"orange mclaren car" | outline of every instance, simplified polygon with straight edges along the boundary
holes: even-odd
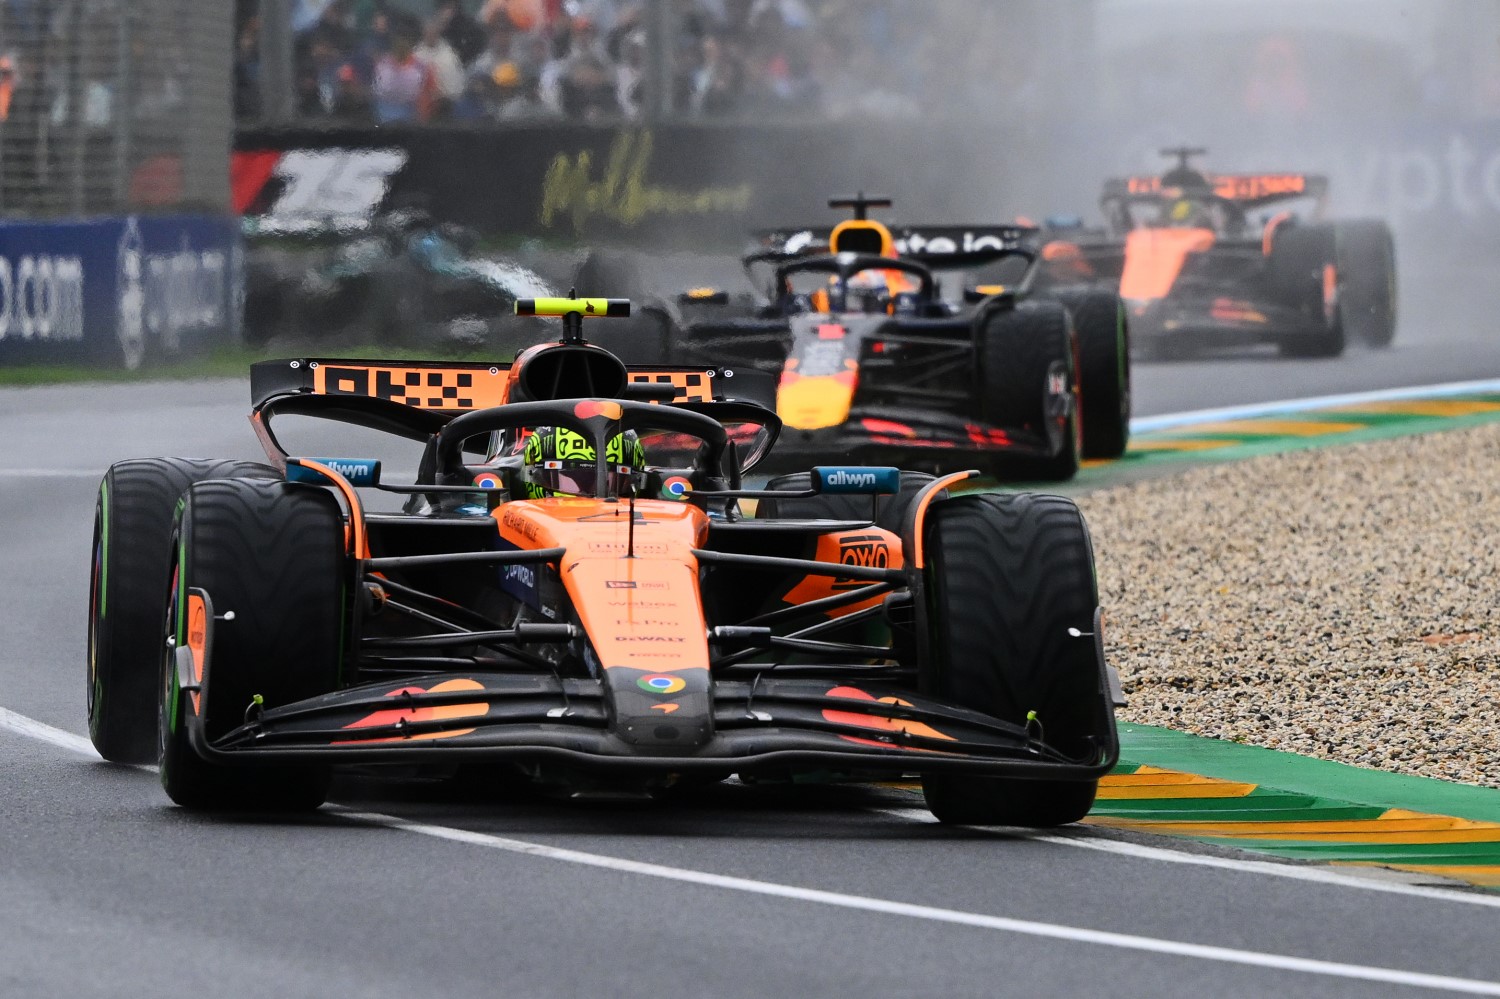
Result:
[[[158,762],[166,795],[184,808],[260,810],[312,809],[325,801],[331,767],[505,770],[547,787],[658,791],[684,780],[825,774],[919,774],[932,811],[945,822],[1054,825],[1082,818],[1117,756],[1117,682],[1105,660],[1088,530],[1072,501],[1051,495],[962,493],[952,488],[972,471],[941,478],[858,464],[814,467],[793,487],[747,490],[740,479],[773,446],[782,422],[762,406],[722,400],[713,368],[632,369],[583,337],[584,317],[627,315],[630,303],[599,299],[521,300],[518,313],[563,317],[563,341],[531,348],[508,364],[297,359],[254,365],[252,418],[267,463],[156,458],[119,462],[106,473],[96,507],[88,651],[89,733],[105,759]],[[374,458],[288,454],[284,422],[312,417],[409,440],[411,475],[396,483]]]
[[[1204,174],[1189,163],[1202,149],[1176,148],[1161,151],[1178,162],[1162,176],[1134,176],[1106,181],[1100,204],[1106,223],[1104,230],[1086,230],[1077,224],[1052,226],[1042,249],[1039,288],[1100,285],[1118,289],[1129,314],[1134,348],[1145,357],[1172,357],[1205,347],[1269,343],[1290,357],[1338,356],[1350,341],[1385,347],[1394,337],[1396,312],[1394,242],[1386,224],[1375,220],[1322,222],[1328,186],[1326,178],[1296,173],[1246,174]]]

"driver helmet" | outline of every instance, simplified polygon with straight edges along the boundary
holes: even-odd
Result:
[[[593,496],[596,492],[596,452],[591,442],[580,433],[561,427],[536,427],[527,439],[523,453],[526,496],[536,499],[560,495]],[[621,495],[632,486],[638,473],[644,470],[646,462],[645,451],[634,431],[625,431],[611,438],[606,447],[609,480],[606,495]]]
[[[1165,223],[1171,227],[1188,228],[1210,228],[1212,220],[1211,212],[1206,204],[1194,198],[1183,197],[1173,200],[1167,208]]]
[[[846,284],[845,293],[845,307],[847,311],[856,313],[877,314],[888,313],[891,309],[891,291],[883,272],[866,271],[853,275]]]

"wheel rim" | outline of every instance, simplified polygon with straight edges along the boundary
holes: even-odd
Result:
[[[178,600],[179,564],[174,554],[168,602],[163,625],[161,679],[161,696],[157,730],[158,740],[158,759],[164,776],[167,757],[166,748],[177,716],[175,658],[171,642],[176,636],[176,624]]]

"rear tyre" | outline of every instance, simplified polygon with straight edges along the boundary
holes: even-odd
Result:
[[[1335,231],[1336,254],[1340,295],[1339,304],[1345,331],[1355,341],[1379,348],[1388,347],[1394,338],[1397,312],[1397,284],[1393,238],[1388,226],[1380,220],[1359,220],[1338,224]]]
[[[1285,302],[1301,314],[1311,329],[1298,335],[1286,336],[1278,342],[1283,356],[1303,358],[1326,358],[1340,356],[1345,348],[1345,333],[1339,310],[1329,311],[1330,299],[1326,285],[1326,268],[1335,265],[1335,230],[1329,225],[1289,226],[1275,236],[1269,262],[1274,292]]]
[[[928,512],[926,536],[929,637],[920,680],[925,693],[1018,725],[1026,725],[1028,712],[1034,712],[1046,743],[1073,759],[1092,762],[1108,736],[1109,703],[1101,685],[1091,637],[1097,600],[1092,549],[1087,527],[1075,503],[1063,497],[1023,493],[962,495],[938,504]],[[1077,821],[1088,812],[1097,790],[1097,781],[1034,780],[946,773],[924,775],[923,790],[929,808],[942,823],[1049,827]],[[1086,634],[1072,637],[1069,628]]]
[[[803,498],[766,498],[759,501],[758,516],[764,518],[823,519],[864,521],[871,519],[871,496],[826,494]],[[899,536],[906,513],[918,493],[936,477],[923,472],[901,471],[901,490],[893,497],[881,497],[874,524]],[[808,490],[811,486],[811,472],[799,472],[772,478],[767,485],[768,490]]]
[[[327,798],[328,768],[312,766],[218,765],[199,757],[188,742],[189,716],[201,713],[207,740],[213,741],[241,724],[257,694],[267,709],[334,691],[339,685],[344,624],[345,561],[343,516],[332,496],[322,490],[276,482],[214,480],[191,486],[174,526],[174,584],[165,621],[179,648],[189,641],[185,609],[191,587],[207,591],[217,617],[233,611],[233,620],[215,620],[201,700],[179,689],[172,650],[162,656],[159,758],[161,783],[174,803],[198,810],[295,811],[315,809]]]
[[[1071,312],[1079,346],[1079,389],[1082,429],[1082,454],[1084,458],[1113,459],[1123,456],[1128,444],[1131,409],[1129,345],[1127,318],[1123,303],[1117,292],[1101,289],[1081,289],[1077,291],[1058,291],[1057,296]]]
[[[982,313],[977,322],[976,348],[981,419],[997,427],[1021,431],[1046,442],[1052,451],[1048,456],[1023,458],[998,453],[988,469],[998,480],[1067,481],[1077,474],[1081,444],[1076,388],[1076,339],[1068,311],[1055,301],[1031,301]],[[1061,386],[1060,394],[1049,390]]]
[[[91,741],[102,757],[112,762],[135,764],[152,762],[156,754],[156,673],[162,645],[161,625],[166,605],[170,567],[172,523],[178,500],[191,483],[210,478],[277,478],[278,472],[269,466],[248,461],[150,458],[123,461],[112,465],[103,478],[96,501],[92,551],[87,652],[87,714]]]

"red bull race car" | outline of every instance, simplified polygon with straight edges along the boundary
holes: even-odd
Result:
[[[1381,348],[1392,343],[1396,321],[1396,275],[1393,237],[1386,223],[1377,220],[1323,221],[1328,185],[1325,177],[1301,174],[1205,174],[1189,163],[1205,149],[1175,148],[1161,151],[1178,162],[1162,176],[1134,176],[1106,181],[1100,204],[1106,223],[1104,230],[1084,230],[1078,222],[1051,225],[1042,240],[1037,287],[1059,289],[1099,286],[1117,289],[1128,311],[1134,346],[1143,357],[1167,359],[1207,347],[1273,344],[1287,357],[1330,357],[1340,355],[1350,341]],[[1304,219],[1295,208],[1309,208]]]
[[[743,258],[748,275],[765,293],[736,298],[709,288],[680,295],[671,323],[674,357],[714,362],[740,375],[737,387],[776,409],[785,427],[775,463],[794,463],[840,455],[937,471],[973,464],[1000,479],[1066,480],[1075,474],[1081,458],[1118,458],[1128,442],[1130,403],[1128,343],[1123,309],[1115,292],[1099,288],[1064,289],[1060,295],[1031,294],[1034,251],[1023,244],[1030,230],[1015,226],[890,228],[867,213],[891,202],[862,195],[829,201],[832,208],[853,208],[853,216],[831,228],[763,232],[760,246]],[[952,271],[970,275],[983,269],[1011,274],[1004,282],[965,279],[961,297],[944,298],[940,275]]]
[[[337,767],[503,774],[564,791],[658,792],[686,781],[919,774],[930,808],[944,822],[1050,826],[1082,818],[1119,751],[1113,712],[1120,688],[1104,657],[1090,538],[1075,504],[1061,496],[961,493],[951,488],[975,472],[938,479],[877,466],[816,466],[801,489],[745,489],[741,477],[768,453],[781,426],[774,412],[716,396],[713,369],[632,369],[582,336],[583,317],[625,315],[629,302],[594,298],[518,301],[518,313],[565,317],[564,340],[527,349],[511,365],[297,358],[254,365],[252,422],[267,462],[157,458],[117,462],[103,477],[95,513],[88,646],[89,733],[106,760],[158,763],[166,795],[187,809],[271,811],[317,808]],[[282,421],[312,418],[410,441],[415,481],[391,482],[376,459],[288,454]],[[760,503],[753,519],[739,509],[747,497]]]

